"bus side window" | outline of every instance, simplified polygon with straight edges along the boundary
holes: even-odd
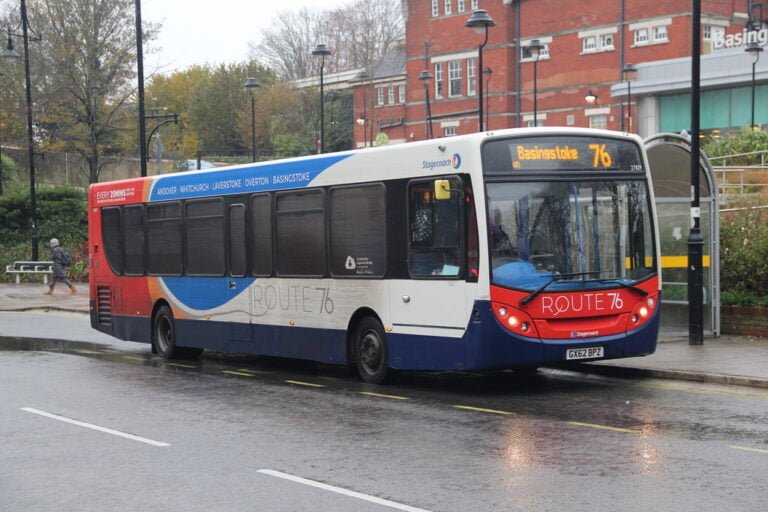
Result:
[[[451,178],[451,194],[449,199],[439,199],[435,197],[433,180],[410,183],[408,191],[409,225],[409,251],[410,273],[416,277],[459,277],[461,273],[461,215],[460,193],[456,191],[460,186],[460,181]]]

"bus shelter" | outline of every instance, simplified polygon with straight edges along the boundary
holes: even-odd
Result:
[[[691,224],[691,203],[692,189],[690,173],[691,153],[690,138],[675,134],[659,134],[645,139],[656,202],[660,240],[663,291],[662,295],[661,330],[666,335],[687,335],[689,328],[688,280],[687,274],[688,255],[688,240]],[[718,336],[720,332],[719,254],[719,200],[715,174],[706,156],[702,153],[700,159],[700,182],[701,232],[704,242],[703,263],[704,335]]]

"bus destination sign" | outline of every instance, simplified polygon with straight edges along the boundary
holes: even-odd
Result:
[[[489,174],[506,173],[520,171],[626,171],[642,172],[643,168],[639,151],[636,145],[629,141],[595,137],[545,137],[514,138],[492,141],[485,145],[483,151],[483,160],[485,172]]]

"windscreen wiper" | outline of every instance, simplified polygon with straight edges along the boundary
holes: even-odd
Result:
[[[596,282],[605,283],[613,283],[617,284],[622,287],[629,289],[643,296],[650,295],[647,291],[643,289],[633,285],[625,283],[617,278],[612,279],[602,279],[596,280]]]
[[[535,290],[525,298],[521,299],[520,305],[526,305],[547,288],[551,284],[564,278],[591,275],[604,273],[609,271],[591,271],[583,272],[563,273],[553,272],[550,280]]]

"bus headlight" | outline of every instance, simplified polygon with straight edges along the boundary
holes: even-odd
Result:
[[[538,335],[534,322],[526,312],[505,304],[493,303],[492,309],[496,318],[502,326],[511,332],[528,337],[537,337]]]

